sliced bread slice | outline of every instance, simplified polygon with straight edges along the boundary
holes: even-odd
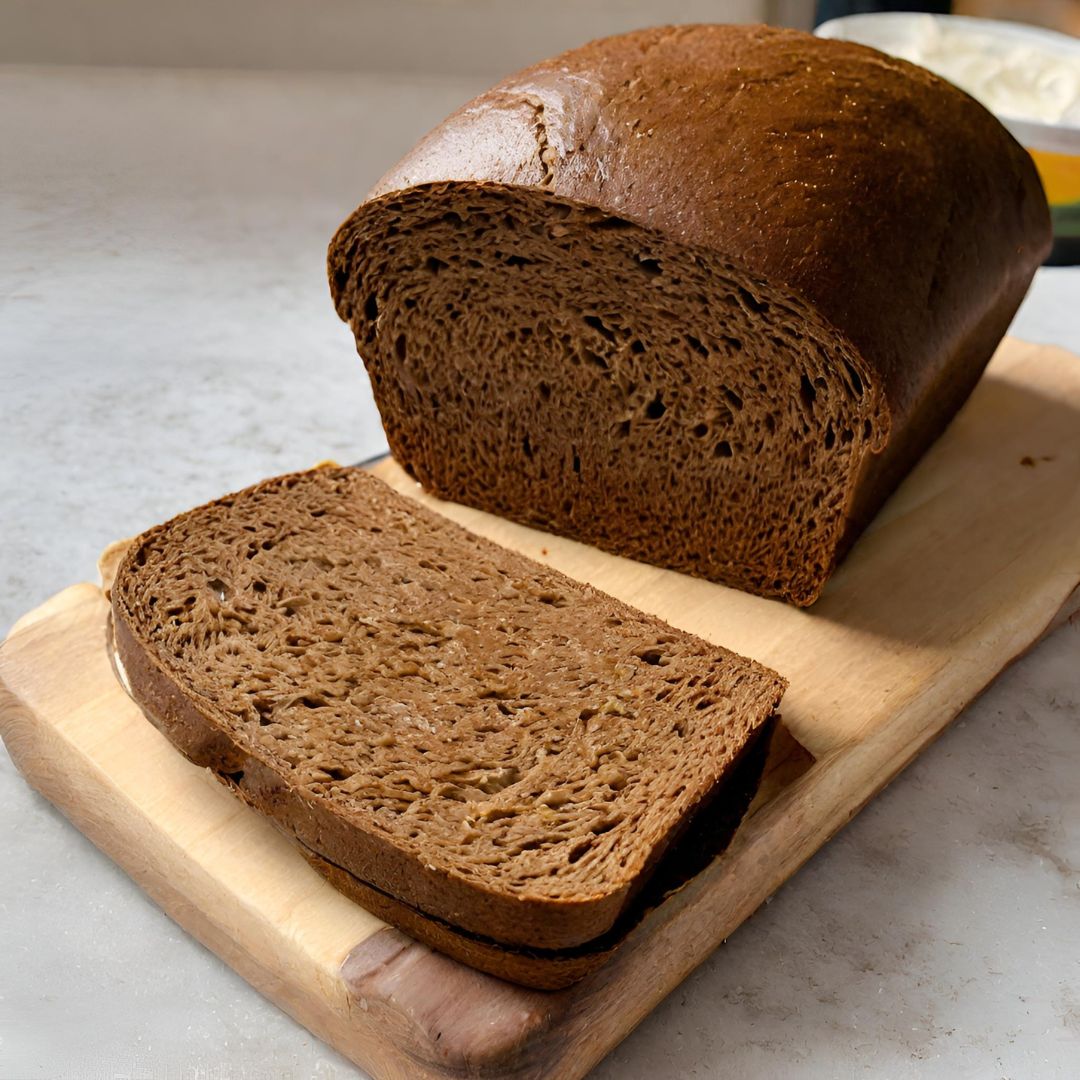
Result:
[[[115,647],[134,696],[148,716],[192,761],[211,768],[313,854],[412,910],[506,947],[553,950],[577,947],[612,930],[691,817],[717,792],[741,753],[770,720],[786,685],[781,676],[478,537],[398,494],[360,469],[327,468],[274,479],[189,512],[138,537],[119,567],[111,594]]]
[[[507,946],[424,915],[371,886],[300,845],[301,853],[336,889],[376,915],[436,949],[471,966],[504,979],[537,989],[560,989],[576,983],[606,963],[648,913],[681,888],[726,850],[756,794],[759,784],[766,785],[763,769],[767,759],[772,760],[777,743],[784,744],[785,737],[773,738],[774,724],[764,725],[734,763],[707,806],[699,810],[630,905],[608,932],[578,947],[558,950],[533,949]]]

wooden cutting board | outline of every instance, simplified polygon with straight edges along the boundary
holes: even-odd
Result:
[[[0,650],[0,732],[23,775],[119,864],[175,919],[281,1007],[377,1077],[520,1076],[581,1077],[1013,660],[1080,608],[1080,359],[1055,349],[1006,341],[962,414],[883,510],[812,611],[800,610],[615,557],[424,496],[391,461],[375,467],[384,480],[474,529],[700,635],[771,664],[791,680],[782,710],[788,727],[818,760],[805,770],[792,758],[771,774],[765,793],[725,854],[644,920],[606,967],[573,988],[555,993],[530,992],[479,974],[414,943],[334,892],[265,820],[239,803],[206,772],[183,760],[143,718],[116,681],[105,649],[106,601],[97,585],[74,585],[19,621]]]

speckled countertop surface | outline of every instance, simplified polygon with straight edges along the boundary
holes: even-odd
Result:
[[[0,629],[67,583],[91,577],[103,545],[225,491],[327,457],[353,462],[382,450],[383,438],[350,337],[331,311],[323,276],[323,248],[334,227],[386,165],[478,85],[466,81],[330,75],[0,68],[0,523]],[[1060,631],[1017,665],[646,1021],[598,1070],[598,1077],[1077,1077],[1080,1064],[1080,625]],[[26,787],[0,751],[0,1076],[207,1080],[357,1077],[354,1067],[279,1012],[174,925],[50,806]],[[1012,332],[1080,351],[1080,269],[1041,271]]]

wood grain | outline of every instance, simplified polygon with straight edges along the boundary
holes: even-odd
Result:
[[[515,988],[462,967],[411,941],[336,894],[266,821],[236,802],[210,775],[182,759],[142,717],[113,677],[105,646],[106,601],[94,585],[74,586],[19,621],[0,651],[0,731],[19,770],[178,921],[292,1015],[378,1077],[482,1075],[580,1077],[885,784],[1010,662],[1080,606],[1080,359],[1053,349],[1006,341],[969,404],[871,526],[814,609],[802,611],[608,555],[459,507],[432,504],[468,526],[699,634],[771,664],[791,679],[784,720],[819,760],[785,784],[745,822],[727,852],[645,920],[604,968],[569,990],[546,994]],[[391,462],[376,471],[401,491],[426,499]]]

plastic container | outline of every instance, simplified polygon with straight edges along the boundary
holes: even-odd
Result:
[[[815,31],[818,36],[857,42],[922,65],[956,84],[990,109],[1034,158],[1050,204],[1054,231],[1054,246],[1048,264],[1080,264],[1080,38],[1017,23],[967,17],[908,13],[850,15],[821,24]]]

